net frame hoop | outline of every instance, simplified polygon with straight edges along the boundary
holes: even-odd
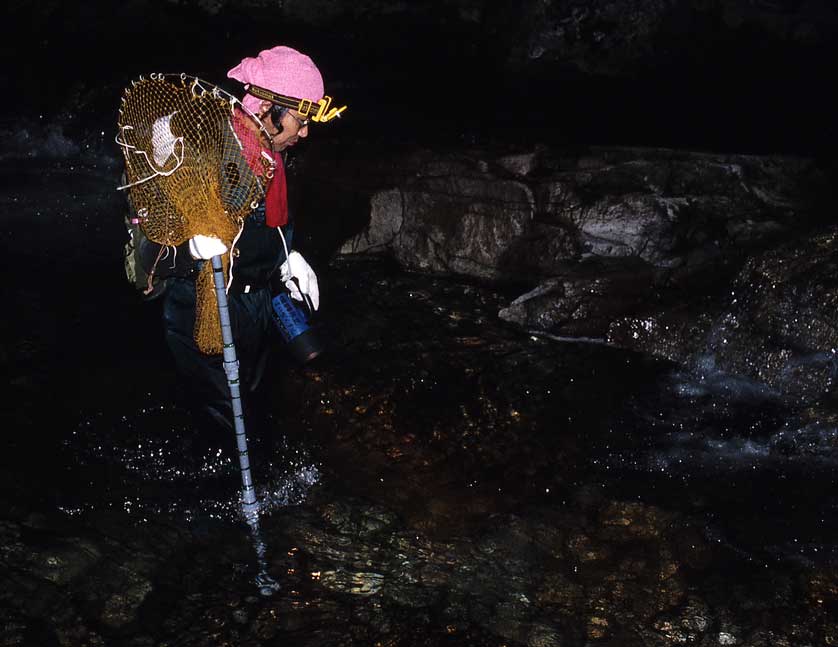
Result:
[[[193,98],[202,98],[208,94],[215,98],[228,102],[230,113],[237,107],[257,128],[265,143],[271,142],[272,137],[258,116],[246,107],[241,100],[222,88],[199,77],[183,73],[150,73],[148,78],[153,81],[165,81],[180,90],[189,91]],[[157,164],[152,164],[148,151],[142,150],[124,140],[125,131],[134,129],[133,125],[125,124],[120,126],[114,140],[124,151],[127,159],[129,152],[143,157],[146,163],[154,172],[150,175],[128,184],[118,186],[117,190],[125,190],[161,176],[170,176],[181,167],[185,159],[185,147],[183,135],[174,139],[175,145],[180,144],[180,157],[174,151],[176,162],[175,167],[167,171],[161,170]],[[239,219],[237,232],[230,246],[228,276],[224,291],[229,291],[234,278],[233,272],[236,246],[244,228],[244,219]],[[265,167],[265,177],[269,182],[274,176],[277,162],[263,149],[259,157]],[[231,135],[242,149],[244,147],[232,124],[228,121]],[[145,75],[140,75],[137,80],[131,80],[131,87],[136,87],[138,81],[146,81]],[[118,113],[122,116],[126,97],[123,95]],[[250,202],[251,210],[258,207],[258,202]],[[163,247],[168,257],[169,244]],[[176,255],[178,248],[171,246]],[[176,86],[179,80],[181,87]]]
[[[183,73],[150,73],[148,79],[171,82],[171,79],[178,79],[184,84],[189,82],[188,88],[194,98],[200,98],[209,93],[214,97],[226,100],[230,105],[230,109],[237,107],[253,121],[267,142],[271,142],[271,136],[259,118],[243,104],[241,100],[222,88],[199,77]],[[180,144],[180,157],[175,153],[176,163],[175,167],[167,171],[159,169],[156,164],[152,164],[147,151],[138,149],[124,141],[124,131],[133,130],[134,126],[127,124],[120,127],[120,131],[115,135],[115,143],[125,150],[144,157],[146,162],[155,172],[146,177],[125,185],[118,186],[117,190],[125,190],[161,176],[169,176],[179,169],[184,160],[184,145],[182,136],[175,139],[175,144]],[[131,80],[131,86],[135,88],[137,81]],[[145,77],[140,75],[138,81],[144,81]],[[123,113],[121,106],[118,114]],[[122,102],[126,101],[123,96]]]

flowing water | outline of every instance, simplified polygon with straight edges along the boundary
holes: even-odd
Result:
[[[53,130],[34,158],[22,133],[1,159],[6,315],[2,321],[8,405],[3,414],[3,516],[17,533],[23,572],[49,584],[73,613],[60,614],[57,602],[21,608],[1,597],[5,644],[175,645],[196,644],[486,644],[615,644],[674,644],[712,635],[716,643],[792,633],[807,625],[811,644],[833,634],[816,572],[834,573],[838,507],[835,418],[815,417],[756,384],[714,372],[710,362],[690,370],[597,344],[552,340],[504,326],[495,314],[515,296],[514,290],[404,273],[384,259],[337,259],[318,267],[324,300],[318,327],[331,349],[313,365],[296,367],[277,345],[266,382],[245,413],[255,480],[262,509],[269,569],[284,588],[271,603],[253,598],[254,561],[239,511],[239,478],[233,443],[190,413],[188,395],[164,349],[158,303],[141,303],[121,276],[122,202],[115,190],[119,170],[103,136],[78,145]],[[96,535],[59,575],[39,576],[55,545],[78,547],[89,533]],[[776,618],[744,624],[752,609],[775,609]],[[814,611],[793,602],[801,590],[821,599]],[[115,576],[91,554],[125,565]],[[654,591],[677,579],[667,597]],[[629,599],[650,595],[649,609]],[[766,597],[766,572],[775,591]],[[615,584],[615,573],[634,573]],[[65,572],[89,573],[78,581]]]

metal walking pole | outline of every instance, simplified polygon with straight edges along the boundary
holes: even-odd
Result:
[[[242,509],[244,517],[251,530],[255,546],[259,571],[256,578],[256,583],[262,595],[269,596],[279,589],[279,585],[267,572],[267,565],[265,557],[265,545],[262,539],[259,524],[260,509],[251,475],[240,390],[239,367],[231,327],[222,260],[219,255],[212,257],[213,280],[217,298],[223,343],[223,364],[230,390],[235,432],[243,487],[242,494]]]

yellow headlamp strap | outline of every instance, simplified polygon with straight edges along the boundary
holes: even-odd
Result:
[[[265,88],[245,83],[245,91],[254,96],[288,108],[297,110],[303,118],[320,123],[325,123],[336,117],[340,117],[342,112],[346,110],[347,106],[336,108],[331,107],[331,97],[325,96],[317,102],[306,99],[299,99],[279,94]]]

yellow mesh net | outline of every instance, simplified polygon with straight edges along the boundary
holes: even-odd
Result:
[[[125,186],[143,232],[150,241],[175,248],[196,235],[214,236],[225,242],[230,252],[223,257],[225,274],[229,280],[231,260],[235,260],[235,243],[247,216],[258,204],[273,173],[273,160],[264,152],[268,147],[267,133],[257,119],[232,96],[201,80],[184,75],[154,75],[134,82],[123,93],[118,122],[119,133],[117,139],[124,153],[127,181]],[[199,350],[209,355],[223,351],[217,303],[212,277],[211,264],[206,262],[196,282],[197,301],[194,337]]]

